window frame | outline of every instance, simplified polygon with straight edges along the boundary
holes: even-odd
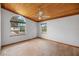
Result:
[[[47,23],[42,23],[41,26],[41,32],[44,33],[42,34],[47,33]]]
[[[19,36],[19,35],[25,35],[26,32],[26,21],[24,17],[21,16],[12,16],[11,20],[10,20],[10,36]],[[12,26],[12,23],[14,24],[15,23],[15,25],[17,24],[17,26]],[[13,20],[12,18],[15,18],[16,19],[16,21]],[[12,32],[14,32],[15,34],[12,34]],[[15,28],[13,31],[12,28]],[[21,19],[17,18],[20,17]],[[17,29],[16,31],[15,29]],[[22,21],[24,21],[22,22]],[[15,17],[16,17],[16,18]],[[22,18],[21,18],[22,17]],[[23,28],[24,27],[24,28]]]

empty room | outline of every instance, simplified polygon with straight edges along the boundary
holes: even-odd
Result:
[[[0,6],[1,4],[0,13],[1,17],[0,22],[1,22],[0,27],[0,35],[1,43],[0,41],[1,45],[1,56],[79,56],[79,3],[1,3]]]

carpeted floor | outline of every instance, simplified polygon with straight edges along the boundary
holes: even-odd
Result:
[[[48,40],[37,38],[35,39],[34,39],[26,41],[19,43],[14,44],[3,47],[2,46],[2,50],[1,55],[6,56],[73,56],[74,55],[79,56],[79,48],[74,47],[67,45],[66,45],[59,43],[53,42],[55,41]]]

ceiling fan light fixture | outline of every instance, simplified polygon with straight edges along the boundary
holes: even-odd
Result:
[[[39,8],[39,12],[38,10],[36,17],[37,16],[39,20],[41,19],[45,19],[50,17],[46,15],[45,15],[44,11],[40,9]]]

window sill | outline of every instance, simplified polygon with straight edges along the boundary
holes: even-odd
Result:
[[[10,37],[19,36],[25,35],[25,33],[22,34],[10,35]]]

